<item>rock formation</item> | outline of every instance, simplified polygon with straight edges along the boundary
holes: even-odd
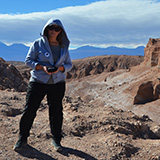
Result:
[[[144,64],[150,66],[155,66],[160,65],[160,38],[156,39],[154,39],[150,38],[149,41],[146,46],[144,50],[145,54],[144,59]]]
[[[70,72],[67,73],[67,79],[78,79],[86,76],[100,74],[103,72],[112,72],[119,69],[129,69],[134,66],[138,65],[143,61],[143,57],[141,56],[132,56],[120,55],[122,56],[113,55],[109,56],[108,55],[104,56],[92,57],[79,60],[74,60],[73,63],[73,67]]]
[[[137,94],[134,99],[134,104],[142,104],[156,100],[159,98],[160,98],[160,84],[158,80],[154,80],[156,81],[148,81],[141,84],[138,89]]]
[[[159,98],[160,96],[160,83],[159,78],[157,81],[158,76],[158,72],[157,74],[157,78],[152,77],[152,80],[142,82],[138,87],[136,97],[135,95],[134,102],[132,103],[137,104],[141,104],[153,101]],[[143,65],[147,67],[159,67],[160,65],[160,39],[154,39],[150,38],[149,41],[146,46],[144,50],[145,52],[144,60]]]
[[[27,87],[27,83],[25,82],[24,82],[23,78],[20,73],[13,65],[9,64],[6,62],[1,58],[0,59],[0,90],[3,90],[9,88],[9,89],[13,89],[17,91],[26,91]]]

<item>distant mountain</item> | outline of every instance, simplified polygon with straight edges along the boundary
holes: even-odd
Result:
[[[1,56],[4,60],[9,61],[24,61],[26,55],[28,51],[29,47],[26,46],[20,43],[18,44],[13,44],[9,46],[4,44],[5,43],[0,42],[0,58]]]
[[[79,48],[78,48],[74,50],[70,50],[71,58],[74,59],[80,59],[88,57],[98,56],[103,55],[135,55],[135,56],[137,55],[144,56],[144,48],[145,48],[144,46],[140,46],[136,48],[121,48],[113,46],[112,46],[105,48],[101,48],[89,46],[84,46]]]
[[[83,46],[76,49],[70,51],[71,58],[72,60],[85,58],[88,57],[104,55],[139,55],[144,56],[144,46],[140,46],[136,48],[132,49],[128,48],[121,48],[113,46],[105,48],[101,48],[90,46]],[[18,44],[13,44],[9,46],[1,42],[0,43],[0,57],[7,61],[24,61],[27,53],[29,49],[29,47],[25,46],[26,45],[20,43]]]

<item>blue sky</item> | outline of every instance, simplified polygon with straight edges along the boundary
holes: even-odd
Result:
[[[99,0],[2,0],[0,6],[0,13],[4,13],[2,14],[9,13],[14,13],[14,14],[19,13],[23,13],[40,12],[46,12],[54,9],[67,7],[71,6],[86,5],[91,3],[94,2],[101,1]]]
[[[87,45],[102,47],[112,46],[127,47],[135,47],[141,45],[145,46],[150,38],[160,38],[160,1],[156,0],[87,0],[22,0],[15,0],[13,1],[9,0],[1,1],[0,10],[0,41],[7,44],[18,43],[23,43],[29,46],[35,39],[39,38],[40,33],[44,25],[48,19],[53,18],[60,19],[65,27],[68,35],[71,42],[71,48],[74,48],[82,46]]]

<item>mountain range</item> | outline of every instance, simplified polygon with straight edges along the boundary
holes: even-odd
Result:
[[[112,46],[105,48],[100,48],[87,45],[88,46],[83,46],[76,49],[70,49],[70,55],[72,60],[86,58],[86,57],[90,57],[104,55],[139,55],[144,56],[144,46],[140,46],[136,48],[121,48],[113,46]],[[24,45],[25,44],[17,43],[11,45],[7,45],[1,42],[0,43],[0,57],[7,61],[24,61],[24,60],[29,49],[29,47]]]

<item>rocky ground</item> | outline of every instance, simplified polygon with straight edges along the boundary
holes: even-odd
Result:
[[[64,106],[64,118],[63,133],[64,137],[62,141],[64,148],[62,152],[60,153],[55,152],[51,144],[51,138],[48,117],[48,108],[46,99],[43,100],[38,112],[32,128],[28,144],[21,152],[15,152],[12,149],[18,137],[18,128],[19,122],[23,108],[24,108],[26,92],[20,92],[10,89],[0,90],[0,135],[0,159],[5,160],[26,160],[30,159],[45,160],[83,160],[118,160],[122,159],[131,160],[160,160],[160,107],[160,99],[153,92],[155,90],[157,91],[159,84],[157,68],[140,65],[140,66],[133,67],[129,70],[123,69],[112,72],[104,72],[98,75],[92,75],[74,80],[67,81],[66,94],[63,102]],[[154,97],[147,102],[144,92]],[[138,101],[144,103],[135,104],[135,99]],[[149,89],[152,85],[152,92],[151,94]],[[139,88],[143,83],[143,89]]]

